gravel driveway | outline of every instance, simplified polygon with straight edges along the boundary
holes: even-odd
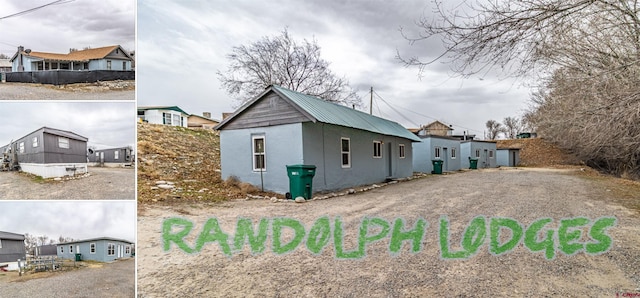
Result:
[[[67,200],[82,199],[98,199],[105,200],[120,199],[135,200],[135,170],[128,168],[111,168],[89,167],[90,176],[73,180],[57,181],[36,182],[31,178],[15,172],[0,172],[0,199],[63,199]]]
[[[135,259],[125,259],[123,260],[103,264],[101,268],[82,268],[77,270],[65,272],[58,272],[49,277],[36,279],[27,280],[23,282],[17,281],[0,284],[0,296],[5,297],[120,297],[135,297]]]
[[[235,297],[256,296],[279,297],[409,297],[510,296],[614,297],[621,294],[640,294],[640,218],[637,210],[631,210],[618,203],[620,198],[602,182],[565,170],[529,169],[488,169],[447,175],[434,176],[396,184],[357,194],[303,203],[274,203],[268,200],[234,201],[218,204],[193,204],[169,207],[144,205],[139,206],[138,225],[138,296],[143,297]],[[270,230],[263,253],[252,254],[245,243],[244,250],[229,257],[224,255],[218,243],[212,242],[205,245],[199,253],[187,254],[173,244],[170,252],[163,251],[162,227],[164,219],[179,217],[194,223],[193,231],[183,238],[192,249],[196,238],[209,218],[216,217],[232,244],[237,218],[251,218],[255,227],[260,218],[289,217],[303,223],[308,234],[316,219],[327,215],[331,222],[331,232],[335,232],[334,219],[339,216],[343,222],[344,251],[357,250],[358,230],[364,217],[379,217],[392,224],[396,218],[404,218],[408,230],[421,217],[428,222],[420,250],[412,254],[410,242],[405,242],[397,255],[390,252],[390,236],[367,244],[366,256],[356,259],[338,259],[334,243],[335,234],[331,234],[328,244],[318,255],[314,254],[306,247],[307,238],[293,251],[280,255],[275,253]],[[439,228],[441,216],[448,217],[450,250],[461,250],[461,238],[469,222],[479,214],[489,218],[506,217],[516,220],[526,228],[537,219],[548,217],[554,220],[542,230],[552,230],[557,233],[560,219],[586,217],[592,220],[605,216],[615,216],[618,224],[605,231],[614,242],[609,250],[599,255],[589,255],[584,252],[569,256],[559,251],[557,234],[553,238],[556,256],[548,261],[543,252],[532,252],[520,242],[512,251],[499,255],[489,253],[489,236],[476,254],[466,259],[446,260],[441,257]],[[285,243],[293,237],[292,229],[286,227],[282,238]],[[382,232],[379,226],[368,230],[367,237]],[[592,241],[585,230],[578,242]],[[632,200],[640,200],[640,194],[634,192]],[[498,236],[504,240],[510,233]]]
[[[113,91],[115,90],[85,91],[78,91],[80,90],[71,91],[51,86],[37,84],[17,83],[0,83],[0,100],[49,100],[53,99],[64,100],[135,100],[135,90]]]

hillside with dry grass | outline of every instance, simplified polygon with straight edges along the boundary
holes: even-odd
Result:
[[[542,138],[532,138],[528,139],[497,140],[497,149],[510,148],[516,148],[520,149],[520,161],[519,166],[548,167],[570,165],[581,165],[580,161],[570,153],[562,150],[558,147]]]
[[[195,129],[143,123],[138,123],[138,200],[144,203],[154,202],[195,201],[213,202],[236,198],[244,198],[247,193],[257,193],[256,189],[250,185],[233,180],[221,181],[220,164],[220,150],[219,133],[215,131],[202,129]]]

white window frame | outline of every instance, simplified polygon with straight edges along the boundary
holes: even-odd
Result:
[[[340,144],[341,158],[340,156],[341,163],[341,167],[344,168],[351,168],[351,157],[350,142],[350,138],[341,137],[339,146]],[[348,146],[346,151],[343,150],[343,142],[346,141]],[[344,161],[345,153],[347,158],[347,162],[345,165]]]
[[[33,137],[32,140],[32,147],[34,148],[39,146],[38,137],[36,136],[37,137]]]
[[[0,248],[2,248],[2,239],[0,239]]]
[[[62,137],[58,137],[58,146],[59,148],[68,149],[70,148],[70,142],[68,138]]]
[[[90,243],[90,254],[95,254],[96,252],[96,243]]]
[[[107,70],[111,70],[112,68],[112,62],[111,60],[107,60],[106,62],[106,66]]]
[[[172,121],[171,125],[174,126],[181,126],[181,115],[179,114],[172,114]]]
[[[20,142],[19,144],[19,148],[18,152],[20,153],[24,153],[25,151],[25,146],[24,142]]]
[[[130,245],[126,245],[125,248],[125,254],[127,255],[131,254],[131,247]]]
[[[404,159],[406,157],[405,152],[405,145],[403,144],[399,144],[399,157],[400,159]]]
[[[452,146],[451,151],[451,159],[456,159],[456,155],[457,151],[456,153],[456,148],[453,148]]]
[[[382,142],[380,141],[373,141],[373,158],[382,158]]]
[[[114,256],[115,254],[116,248],[115,244],[111,243],[107,243],[107,256]]]
[[[63,254],[64,254],[64,246],[61,245],[60,248],[60,253]]]
[[[166,125],[172,125],[172,120],[173,114],[171,113],[165,112],[164,111],[162,116],[163,118],[163,123]]]
[[[73,252],[73,245],[69,245],[69,253],[72,254]]]
[[[489,150],[489,158],[494,158],[495,155],[494,154],[493,150]]]
[[[264,172],[267,170],[266,167],[266,136],[264,135],[256,135],[252,136],[252,163],[253,171],[256,172],[260,172],[260,171]],[[262,143],[263,151],[261,152],[256,152],[256,140],[262,139]],[[256,159],[258,156],[262,156],[262,163],[263,163],[261,168],[258,168],[258,164]]]
[[[440,159],[441,157],[441,148],[440,146],[436,146],[435,148],[434,146],[434,159]]]
[[[114,152],[114,159],[117,160],[119,159],[119,152],[120,151],[116,150]]]
[[[475,157],[478,158],[480,157],[480,149],[476,149],[475,153]]]

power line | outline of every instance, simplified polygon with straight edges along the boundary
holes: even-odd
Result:
[[[9,18],[24,15],[38,10],[52,5],[58,5],[67,3],[75,1],[76,0],[58,0],[51,2],[37,7],[26,10],[3,17],[0,17],[0,20],[8,19]]]
[[[411,123],[417,126],[419,126],[419,124],[417,124],[407,117],[403,115],[403,114],[398,111],[385,100],[378,94],[374,91],[373,93],[388,106],[399,115],[406,120]]]

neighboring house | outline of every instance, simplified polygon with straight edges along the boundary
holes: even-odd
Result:
[[[416,172],[431,173],[433,170],[433,160],[440,160],[443,162],[442,167],[442,171],[456,171],[461,169],[460,154],[460,140],[450,137],[435,135],[420,135],[422,142],[413,143],[413,170]]]
[[[127,147],[112,148],[95,150],[89,149],[88,160],[90,166],[95,166],[118,167],[131,165],[134,159],[134,155],[132,147],[126,146]]]
[[[520,149],[518,148],[501,148],[497,149],[497,165],[499,166],[503,166],[514,167],[518,165],[520,161]]]
[[[199,128],[212,129],[220,123],[220,121],[212,119],[211,118],[211,113],[207,112],[203,112],[203,116],[195,115],[196,114],[189,115],[188,120],[188,127],[191,128]]]
[[[434,135],[447,136],[451,136],[453,132],[453,127],[452,129],[450,125],[447,125],[439,121],[435,121],[431,123],[422,127],[421,130],[423,130],[425,135]]]
[[[75,254],[80,254],[82,260],[91,260],[103,262],[110,262],[122,258],[127,258],[132,257],[133,247],[133,242],[125,240],[107,237],[100,237],[91,239],[81,240],[62,243],[57,244],[57,257],[64,259],[75,259]]]
[[[87,138],[72,132],[47,127],[43,127],[7,145],[0,148],[0,152],[10,151],[12,157],[16,157],[21,170],[33,174],[46,178],[68,176],[72,176],[76,174],[83,174],[87,172]]]
[[[25,239],[24,235],[0,231],[0,266],[8,265],[7,270],[18,270],[18,260],[26,260],[26,250],[24,241]]]
[[[176,106],[144,106],[137,109],[138,120],[142,122],[147,122],[153,124],[161,124],[173,126],[177,126],[188,127],[188,120],[189,114],[180,108]]]
[[[12,70],[12,64],[10,60],[11,59],[0,59],[0,72],[11,72]]]
[[[51,244],[47,245],[43,245],[35,247],[33,252],[33,256],[38,257],[53,256],[57,256],[57,245],[55,244]]]
[[[132,70],[132,58],[120,45],[114,45],[98,48],[73,51],[65,54],[41,52],[26,50],[21,45],[11,59],[12,67],[12,72],[55,70],[111,70],[128,71]]]
[[[223,179],[235,176],[240,180],[258,186],[264,185],[265,190],[283,193],[290,191],[286,166],[300,164],[317,166],[313,182],[313,191],[320,191],[341,189],[384,181],[388,179],[408,177],[412,175],[412,142],[420,142],[419,138],[397,123],[281,87],[277,86],[270,86],[262,94],[245,104],[232,115],[225,119],[216,127],[220,131],[221,170]]]
[[[493,168],[497,167],[496,154],[496,141],[486,141],[474,140],[472,141],[466,141],[461,142],[460,148],[461,154],[461,168],[469,168],[470,164],[469,159],[472,158],[478,160],[477,165],[478,168]]]

